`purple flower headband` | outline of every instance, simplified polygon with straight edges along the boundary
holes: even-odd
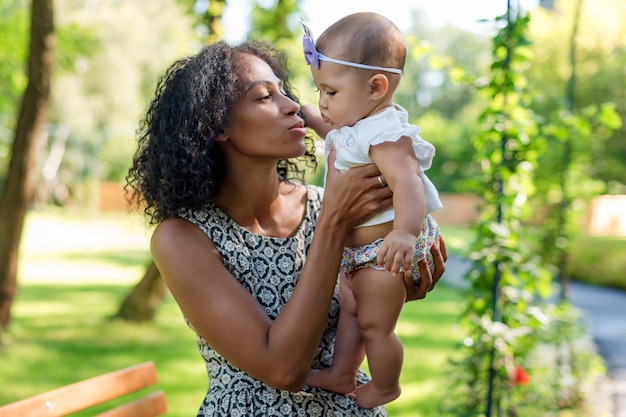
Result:
[[[371,70],[385,71],[398,74],[402,74],[402,69],[374,66],[351,62],[328,57],[318,52],[315,47],[312,34],[310,29],[301,18],[300,23],[302,24],[304,32],[303,39],[303,44],[304,54],[307,65],[312,65],[316,68],[320,67],[320,61],[325,61],[337,64]]]

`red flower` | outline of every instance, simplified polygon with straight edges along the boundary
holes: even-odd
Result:
[[[525,385],[529,383],[529,376],[527,372],[522,366],[518,365],[513,370],[510,374],[510,376],[511,380],[514,385]]]

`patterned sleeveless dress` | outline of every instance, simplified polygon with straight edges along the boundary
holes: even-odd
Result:
[[[212,203],[200,210],[186,210],[180,216],[198,226],[212,241],[222,257],[225,266],[248,292],[254,296],[270,318],[275,319],[291,295],[302,271],[313,236],[316,219],[321,205],[323,189],[307,184],[307,204],[305,217],[294,236],[285,238],[262,237],[244,229]],[[291,416],[314,417],[340,417],[353,416],[382,417],[387,415],[384,407],[367,410],[361,408],[347,396],[308,386],[295,393],[274,388],[248,375],[231,364],[208,344],[201,336],[197,334],[197,345],[206,365],[209,378],[208,392],[198,412],[198,417],[212,416],[229,417]],[[339,312],[336,286],[323,337],[312,368],[323,369],[331,366],[336,329]],[[367,382],[367,376],[360,371],[357,379],[359,383]]]

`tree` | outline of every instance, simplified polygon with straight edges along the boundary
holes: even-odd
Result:
[[[588,27],[593,27],[595,19],[593,8],[583,7],[584,0],[572,2],[557,2],[557,6],[565,5],[557,13],[540,10],[535,15],[544,25],[535,25],[536,41],[542,49],[561,50],[560,63],[554,64],[555,57],[539,54],[535,61],[540,67],[536,71],[545,74],[546,59],[554,66],[568,70],[552,75],[557,77],[549,82],[554,91],[548,98],[537,92],[533,107],[538,111],[542,111],[541,130],[546,142],[539,161],[541,168],[534,181],[538,191],[534,204],[542,208],[541,246],[540,251],[544,259],[555,264],[561,298],[566,299],[569,279],[567,274],[568,266],[569,240],[580,228],[580,209],[576,210],[576,202],[588,200],[594,195],[608,191],[607,182],[612,179],[597,166],[612,167],[618,165],[601,161],[614,161],[614,155],[626,150],[622,145],[612,150],[612,138],[619,137],[623,144],[623,136],[619,136],[622,125],[618,107],[610,101],[621,102],[620,77],[612,77],[611,65],[598,65],[603,59],[605,46],[601,46],[589,40]],[[549,26],[544,23],[557,21],[570,25],[568,47],[563,48],[564,40],[558,37],[554,40],[559,44],[549,44],[554,39],[540,30]],[[619,34],[624,32],[617,28],[607,30],[612,33],[616,42],[624,44]],[[594,80],[610,79],[611,86],[617,93],[612,93],[600,82],[589,81]],[[607,9],[618,10],[623,5],[611,4],[612,0],[606,2]],[[537,76],[532,84],[538,84],[544,77]],[[589,88],[596,92],[604,90],[603,94],[589,94]],[[611,29],[610,21],[602,20],[602,24]],[[536,91],[544,91],[540,85],[535,85]],[[625,167],[622,160],[619,165]],[[561,89],[560,95],[556,88]]]
[[[222,39],[224,35],[222,21],[223,13],[226,6],[226,0],[212,0],[208,2],[208,6],[206,12],[202,15],[203,21],[207,29],[207,35],[205,40],[207,44],[213,43]]]
[[[152,260],[147,267],[143,277],[139,282],[124,299],[118,311],[114,317],[128,321],[140,322],[153,320],[156,311],[164,299],[167,293],[167,288],[164,282],[161,278],[155,263]]]
[[[93,192],[95,185],[101,180],[123,182],[134,151],[134,138],[138,123],[153,92],[158,77],[166,65],[191,49],[196,49],[200,43],[193,29],[194,20],[177,0],[155,0],[149,2],[119,1],[89,2],[88,7],[82,2],[60,2],[57,9],[57,32],[58,41],[50,111],[49,138],[39,162],[45,162],[45,157],[64,150],[61,161],[57,161],[58,175],[54,175],[52,160],[45,167],[41,164],[42,173],[54,178],[55,190],[66,191],[70,198],[50,200],[56,203],[95,207],[98,201]]]
[[[252,12],[252,17],[251,28],[248,34],[248,39],[264,39],[273,44],[279,48],[283,48],[285,42],[292,43],[294,39],[294,30],[290,27],[289,20],[299,9],[299,0],[277,0],[273,6],[269,7],[263,6],[257,1]]]
[[[626,86],[624,71],[626,64],[626,34],[623,23],[624,2],[620,0],[609,0],[583,1],[580,6],[577,1],[554,1],[554,10],[550,11],[539,8],[533,11],[533,22],[530,33],[533,57],[532,65],[528,72],[529,84],[533,86],[536,98],[532,104],[533,110],[549,121],[561,118],[564,110],[569,115],[580,116],[592,106],[599,109],[610,102],[622,121],[626,119],[626,102],[623,97]],[[586,153],[589,159],[584,167],[573,161],[570,180],[576,191],[586,191],[588,196],[598,192],[623,193],[626,188],[626,146],[624,146],[626,123],[608,130],[598,124],[605,118],[616,118],[608,113],[598,114],[586,119],[593,122],[582,137],[574,140],[574,152]],[[557,156],[551,150],[543,155],[542,166],[556,162]],[[566,97],[569,82],[575,89],[575,96],[573,101]],[[580,23],[576,24],[576,9],[581,8]],[[570,54],[575,39],[575,63]],[[598,181],[602,184],[590,184],[590,179]],[[575,68],[576,78],[570,77]],[[577,182],[581,180],[586,182],[582,185]]]
[[[218,41],[222,39],[224,35],[224,31],[222,23],[223,14],[227,4],[227,0],[212,0],[208,1],[188,0],[179,0],[180,4],[183,5],[190,15],[194,16],[196,20],[196,29],[202,36],[205,44],[210,44]]]
[[[23,66],[27,58],[27,42],[29,17],[27,8],[23,6],[24,0],[5,0],[0,3],[0,56],[0,105],[0,195],[2,191],[2,186],[9,163],[9,154],[14,135],[13,129],[8,126],[15,127],[18,109],[17,104],[20,100],[27,83],[26,75]]]
[[[0,199],[0,257],[0,336],[9,324],[11,308],[16,291],[18,251],[26,212],[33,195],[35,180],[35,166],[38,141],[42,137],[47,118],[50,95],[50,85],[56,39],[53,14],[53,0],[32,0],[29,54],[27,71],[28,81],[23,97],[13,141],[11,158],[4,191]]]

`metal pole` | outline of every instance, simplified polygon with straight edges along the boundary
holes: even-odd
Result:
[[[495,361],[496,350],[495,343],[490,352],[490,365],[488,377],[488,390],[485,417],[491,417],[492,413],[494,397],[494,386],[496,370],[494,365]],[[494,264],[495,269],[494,278],[492,285],[492,301],[493,321],[501,321],[501,312],[498,306],[498,298],[501,275],[500,264],[497,260]],[[512,46],[507,43],[507,55],[505,59],[504,68],[505,71],[509,69],[512,52]],[[503,217],[503,210],[501,197],[498,202],[497,211],[497,220],[498,224],[502,223]],[[503,133],[500,144],[502,155],[502,162],[504,162],[507,138],[505,133]],[[510,30],[511,20],[511,0],[507,0],[507,30]],[[504,184],[501,174],[498,179],[499,193],[502,196]],[[506,104],[507,100],[506,93],[504,93],[504,110],[506,113]],[[498,395],[497,399],[496,410],[499,410],[500,403]]]

